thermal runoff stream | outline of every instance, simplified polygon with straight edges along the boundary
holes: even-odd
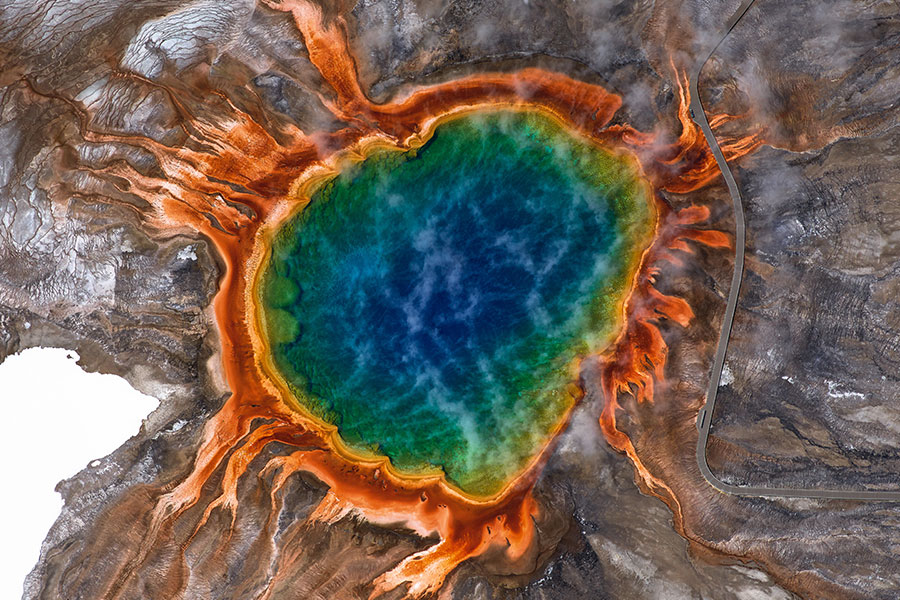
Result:
[[[656,214],[651,192],[633,156],[606,150],[538,111],[490,110],[464,113],[439,124],[426,144],[412,150],[378,147],[362,161],[348,162],[336,177],[319,184],[306,205],[280,229],[264,272],[261,299],[274,364],[303,410],[336,427],[342,443],[354,453],[388,456],[395,471],[410,475],[440,472],[461,492],[480,497],[496,495],[534,459],[560,427],[582,390],[577,386],[579,358],[600,352],[613,341],[622,321],[622,308],[644,250],[651,243]]]

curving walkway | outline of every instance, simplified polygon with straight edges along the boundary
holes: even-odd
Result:
[[[755,1],[744,0],[727,23],[724,34],[718,43],[698,64],[690,78],[691,114],[693,119],[701,129],[712,151],[725,180],[734,204],[735,224],[735,267],[716,353],[714,359],[705,405],[698,414],[697,425],[699,432],[697,447],[697,461],[701,473],[712,486],[725,493],[749,496],[812,498],[863,500],[900,501],[900,491],[846,490],[829,490],[794,488],[770,488],[732,485],[724,482],[713,474],[708,464],[706,452],[712,417],[743,276],[746,232],[742,198],[732,172],[711,130],[701,102],[698,88],[699,72]]]

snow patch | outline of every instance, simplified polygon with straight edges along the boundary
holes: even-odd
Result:
[[[189,260],[196,261],[197,257],[194,245],[190,245],[181,249],[177,254],[177,260]]]
[[[830,380],[825,380],[825,382],[828,387],[828,396],[833,398],[844,399],[854,398],[862,400],[865,400],[865,395],[861,393],[852,391],[840,391],[841,384]]]
[[[24,579],[38,559],[42,542],[60,513],[62,501],[54,489],[58,482],[81,471],[89,461],[92,468],[103,462],[94,458],[108,455],[139,430],[143,418],[158,406],[157,400],[139,393],[120,377],[83,371],[76,363],[78,356],[76,352],[55,348],[32,348],[7,358],[0,366],[0,400],[6,423],[16,425],[7,427],[0,439],[0,467],[9,481],[15,482],[15,494],[0,494],[0,529],[17,550],[7,555],[0,579],[0,598],[17,598],[22,596]]]
[[[731,385],[734,381],[734,376],[732,371],[727,363],[724,364],[720,378],[719,383],[719,387],[727,386]]]

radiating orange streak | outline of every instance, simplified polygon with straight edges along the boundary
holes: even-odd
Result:
[[[668,348],[657,325],[660,320],[671,320],[686,328],[695,315],[686,300],[663,294],[653,287],[658,270],[655,265],[662,261],[680,262],[671,250],[692,251],[685,241],[689,240],[717,247],[730,247],[730,239],[723,232],[694,229],[690,226],[707,219],[710,211],[705,207],[693,206],[675,213],[668,212],[659,222],[656,239],[643,258],[642,268],[636,277],[634,289],[625,307],[625,325],[616,341],[600,359],[601,384],[605,401],[599,420],[604,437],[613,448],[627,455],[635,468],[636,479],[643,489],[666,500],[674,512],[676,523],[679,528],[683,518],[680,503],[671,488],[644,465],[628,435],[617,428],[617,411],[622,409],[619,400],[621,394],[633,396],[638,403],[654,401],[654,383],[663,381]]]
[[[672,141],[656,133],[639,132],[627,125],[617,125],[609,127],[598,133],[597,137],[608,142],[623,144],[631,148],[640,159],[648,177],[658,189],[675,194],[685,194],[706,186],[720,176],[719,168],[704,136],[690,116],[690,101],[687,75],[671,64],[677,90],[678,104],[677,115],[681,128],[678,138]],[[761,131],[738,138],[720,134],[718,138],[719,146],[727,161],[735,160],[756,150],[763,142]],[[712,116],[709,120],[713,130],[741,116],[722,114]]]
[[[203,131],[204,141],[213,140],[217,154],[164,147],[148,139],[128,140],[154,153],[166,174],[165,181],[152,180],[120,165],[115,173],[133,181],[133,189],[156,209],[151,219],[160,228],[178,224],[193,227],[211,240],[224,262],[224,274],[213,306],[221,337],[224,375],[233,393],[217,414],[207,422],[195,463],[189,476],[160,499],[141,556],[146,556],[159,525],[197,503],[206,482],[224,464],[221,495],[207,506],[197,527],[202,526],[216,507],[229,510],[234,521],[238,505],[237,482],[255,456],[273,440],[309,447],[282,464],[272,494],[279,490],[287,473],[300,468],[321,478],[341,503],[375,522],[402,522],[424,535],[438,532],[441,543],[407,560],[378,580],[375,592],[382,592],[409,581],[411,595],[436,590],[459,562],[483,552],[491,544],[502,544],[510,562],[529,556],[534,542],[533,516],[536,509],[529,490],[552,446],[545,448],[541,459],[499,498],[486,502],[466,498],[448,487],[442,479],[399,479],[378,465],[349,461],[332,451],[326,435],[287,406],[266,381],[254,348],[251,259],[258,250],[260,225],[285,212],[284,207],[294,202],[288,195],[293,177],[278,178],[278,169],[299,170],[299,165],[282,166],[289,155],[302,157],[304,169],[319,162],[311,160],[307,141],[299,136],[293,148],[282,148],[238,111],[228,127]],[[273,187],[271,196],[237,191],[221,181],[238,183],[252,193],[261,189],[261,182]],[[312,516],[347,514],[331,502]],[[234,207],[239,204],[254,210],[254,219]],[[488,96],[491,85],[470,87]],[[486,99],[466,93],[466,100],[481,103]],[[254,419],[265,419],[269,422],[253,429]],[[243,152],[252,152],[252,160],[239,158]],[[361,134],[344,136],[346,140],[359,139]],[[425,122],[407,128],[418,131]],[[94,141],[108,141],[101,135]],[[247,137],[257,138],[249,145]],[[271,185],[281,180],[280,188]]]
[[[654,382],[663,379],[665,362],[668,349],[655,323],[665,318],[686,327],[694,316],[693,311],[685,300],[660,293],[654,286],[657,270],[652,266],[661,260],[673,260],[671,249],[691,251],[684,241],[688,239],[703,243],[708,241],[717,247],[730,246],[730,240],[721,232],[692,229],[688,226],[708,218],[708,210],[704,207],[692,207],[676,213],[668,213],[660,220],[655,241],[645,254],[643,267],[636,277],[633,292],[625,307],[625,325],[616,341],[602,357],[601,382],[607,402],[600,422],[612,446],[625,452],[626,446],[619,435],[615,433],[615,409],[620,407],[617,400],[619,393],[633,394],[638,402],[653,401]],[[661,203],[661,210],[667,210]]]
[[[531,517],[537,512],[534,501],[528,491],[533,480],[518,493],[508,495],[488,510],[476,504],[462,503],[443,486],[435,485],[420,488],[397,486],[397,482],[384,479],[382,473],[372,474],[348,465],[332,452],[316,449],[297,451],[290,455],[273,458],[263,472],[276,472],[275,489],[279,489],[290,474],[300,470],[314,474],[332,490],[309,518],[313,521],[334,522],[351,513],[359,513],[372,522],[389,524],[401,521],[422,535],[437,531],[441,539],[437,545],[411,556],[376,581],[373,597],[396,587],[405,582],[413,582],[408,593],[414,597],[436,591],[450,572],[461,562],[484,551],[489,545],[498,542],[505,544],[510,560],[518,560],[529,550],[533,536]]]
[[[600,418],[601,428],[610,445],[628,455],[635,467],[638,478],[649,490],[667,497],[674,505],[676,518],[680,518],[680,508],[674,495],[664,483],[649,472],[638,456],[630,439],[617,428],[616,411],[620,409],[619,394],[632,395],[637,402],[653,402],[655,382],[663,381],[668,348],[657,326],[660,320],[669,319],[686,328],[694,316],[689,304],[682,299],[662,294],[653,287],[657,271],[656,264],[662,260],[681,265],[682,259],[674,252],[689,253],[693,251],[688,241],[716,248],[731,248],[731,239],[723,232],[689,227],[709,219],[709,208],[693,206],[660,219],[655,242],[646,253],[631,296],[625,307],[625,325],[617,340],[601,359],[601,382],[606,401]],[[677,115],[682,129],[675,144],[659,143],[654,136],[637,132],[626,126],[608,128],[606,135],[634,147],[651,178],[660,189],[677,194],[691,192],[708,184],[720,175],[718,165],[703,135],[691,118],[687,76],[672,63],[679,99]],[[734,160],[751,152],[762,144],[761,134],[755,134],[740,138],[724,138],[718,141],[726,160]],[[710,120],[711,127],[716,128],[739,117],[731,115],[715,115]]]
[[[692,252],[687,240],[713,247],[727,248],[732,246],[730,237],[719,231],[697,229],[690,227],[709,218],[709,208],[700,206],[693,206],[674,213],[669,213],[660,219],[655,241],[645,254],[642,268],[637,276],[634,289],[625,307],[625,325],[616,341],[601,359],[601,384],[606,402],[600,417],[601,430],[612,447],[626,454],[635,466],[637,478],[647,490],[669,500],[680,523],[681,509],[672,490],[645,467],[628,436],[618,429],[616,412],[622,408],[619,402],[620,394],[632,395],[637,402],[654,402],[654,383],[663,381],[668,348],[657,325],[660,320],[671,320],[686,328],[695,315],[686,300],[660,293],[654,286],[658,270],[654,265],[662,261],[680,264],[681,260],[673,251]]]
[[[354,512],[375,523],[403,523],[423,535],[438,533],[440,542],[408,558],[374,582],[373,597],[406,583],[413,598],[436,591],[455,566],[495,545],[503,546],[509,561],[534,559],[536,504],[530,491],[553,446],[552,440],[528,469],[495,499],[470,498],[449,487],[442,477],[403,478],[385,468],[384,461],[352,460],[335,451],[330,433],[289,406],[262,366],[261,342],[255,327],[255,274],[265,250],[266,236],[303,198],[295,197],[292,186],[302,177],[335,158],[335,153],[371,137],[387,137],[402,145],[428,129],[437,117],[476,106],[537,105],[598,142],[627,147],[639,157],[644,172],[656,188],[679,194],[696,189],[718,177],[716,163],[688,114],[687,87],[678,72],[680,136],[673,143],[623,125],[608,126],[622,99],[598,86],[534,68],[509,74],[487,73],[415,90],[405,98],[381,106],[368,100],[359,85],[342,18],[324,24],[320,8],[303,0],[266,3],[274,8],[291,12],[313,62],[335,96],[322,99],[348,127],[334,133],[309,136],[295,129],[283,132],[286,144],[280,143],[248,115],[220,96],[233,117],[216,123],[190,118],[191,143],[174,149],[145,138],[86,133],[88,140],[133,143],[154,154],[166,176],[151,179],[120,163],[101,170],[101,174],[125,177],[152,208],[146,223],[161,230],[189,226],[211,240],[225,266],[213,307],[221,339],[222,369],[232,394],[205,426],[191,474],[159,499],[146,540],[129,571],[146,559],[162,523],[177,517],[200,500],[204,485],[222,469],[221,494],[207,506],[197,527],[202,526],[216,507],[231,511],[232,524],[238,512],[237,484],[255,457],[274,441],[298,448],[293,454],[272,458],[262,472],[272,476],[272,504],[290,475],[301,470],[316,475],[331,490],[309,519],[331,522]],[[663,381],[667,347],[656,323],[667,318],[687,327],[694,313],[684,300],[662,294],[654,286],[660,261],[679,262],[678,252],[690,251],[689,241],[722,248],[731,245],[727,234],[692,227],[710,217],[708,209],[694,206],[673,214],[659,198],[656,238],[643,257],[624,308],[623,328],[615,342],[601,358],[601,384],[606,400],[599,422],[608,442],[631,459],[642,482],[652,490],[669,490],[641,464],[630,438],[615,425],[619,394],[633,393],[638,402],[653,401],[655,383]],[[722,148],[731,159],[750,152],[761,142],[752,137],[723,141]],[[121,590],[130,574],[124,572],[112,590]],[[713,117],[717,127],[732,117]]]
[[[686,73],[677,69],[672,60],[671,65],[675,74],[679,100],[678,115],[682,128],[677,145],[680,149],[670,164],[687,161],[693,162],[693,168],[683,173],[665,189],[674,193],[686,193],[703,187],[719,176],[720,172],[717,164],[702,133],[690,116],[689,82]],[[755,134],[741,138],[719,140],[719,146],[726,160],[733,160],[752,152],[762,144],[762,139]],[[714,115],[710,121],[710,128],[716,128],[734,118],[730,115]]]
[[[663,381],[668,348],[656,323],[667,318],[686,328],[695,314],[684,299],[663,295],[653,287],[658,269],[654,265],[663,260],[681,265],[683,259],[674,252],[691,253],[689,241],[715,248],[731,248],[731,238],[723,232],[689,227],[709,219],[708,207],[692,206],[660,219],[655,241],[645,255],[631,295],[626,305],[625,325],[618,338],[601,360],[601,384],[604,391],[605,405],[600,417],[601,429],[610,445],[628,456],[634,465],[638,479],[649,491],[667,497],[680,520],[680,508],[672,491],[644,466],[628,436],[617,428],[616,411],[621,409],[619,394],[632,395],[637,402],[653,402],[655,382]],[[706,186],[721,174],[705,138],[691,118],[687,76],[672,63],[679,99],[677,115],[682,128],[676,143],[660,142],[655,135],[638,132],[625,125],[608,128],[604,135],[634,148],[650,178],[658,188],[676,194],[687,193]],[[751,152],[762,144],[762,135],[755,134],[741,138],[720,139],[720,148],[727,160],[734,160]],[[716,128],[739,117],[725,114],[710,118],[711,127]]]
[[[291,13],[306,43],[310,59],[336,94],[336,102],[333,107],[343,117],[369,126],[402,141],[417,131],[430,119],[462,107],[488,103],[498,105],[506,104],[539,105],[565,118],[579,129],[591,133],[604,128],[621,105],[621,98],[599,86],[575,81],[567,76],[534,68],[523,69],[515,73],[484,73],[417,90],[408,97],[386,104],[376,104],[370,101],[360,87],[352,54],[348,47],[345,22],[338,16],[326,25],[320,7],[306,0],[289,0],[278,3],[265,0],[270,7]]]

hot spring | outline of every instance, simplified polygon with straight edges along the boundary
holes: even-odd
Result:
[[[651,241],[656,217],[652,196],[634,157],[593,143],[545,113],[510,109],[470,112],[441,121],[423,146],[410,150],[379,148],[360,161],[346,161],[339,173],[313,190],[308,203],[276,232],[260,278],[259,301],[271,362],[299,408],[336,427],[342,443],[356,454],[386,456],[396,472],[412,476],[442,472],[449,484],[470,496],[492,496],[524,470],[558,431],[580,395],[578,366],[582,357],[603,351],[616,337],[641,254]]]

